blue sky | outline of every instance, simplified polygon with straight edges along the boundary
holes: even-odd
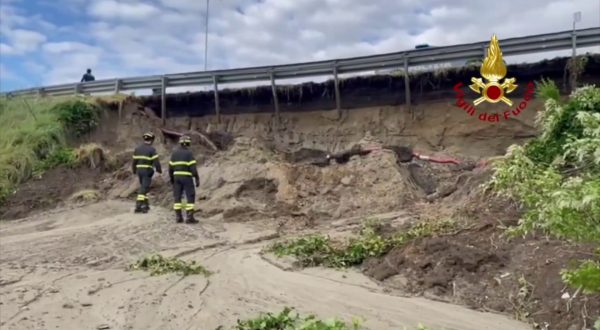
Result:
[[[397,51],[412,48],[417,44],[426,43],[437,46],[486,40],[495,32],[499,39],[571,29],[572,12],[581,11],[583,16],[578,28],[600,26],[600,0],[564,0],[498,1],[492,9],[489,2],[460,0],[452,1],[430,0],[421,1],[393,0],[211,0],[210,5],[209,36],[209,69],[218,69],[345,57]],[[77,82],[87,67],[91,67],[97,79],[203,70],[204,63],[204,0],[0,0],[0,89],[4,91],[43,85]],[[531,61],[568,53],[566,52],[527,56],[507,60]],[[600,52],[600,46],[587,51]]]

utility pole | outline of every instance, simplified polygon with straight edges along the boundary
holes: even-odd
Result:
[[[206,4],[205,31],[205,50],[204,67],[204,71],[207,71],[208,50],[208,31],[209,11],[209,0],[206,0]]]
[[[575,58],[576,54],[576,23],[581,21],[581,12],[579,11],[574,13],[573,14],[573,19],[572,38],[572,53],[573,59]]]
[[[576,79],[577,81],[577,75],[579,74],[579,70],[576,55],[576,23],[581,21],[581,12],[579,11],[574,13],[573,12],[573,17],[572,40],[572,56],[571,63],[569,71],[570,71],[570,86],[571,90],[575,90],[577,84]]]

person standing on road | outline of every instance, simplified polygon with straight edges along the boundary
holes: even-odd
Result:
[[[86,72],[82,77],[81,81],[79,82],[83,82],[94,81],[95,79],[95,78],[91,73],[91,69],[88,68]]]
[[[149,190],[154,172],[154,168],[160,174],[163,172],[155,149],[152,145],[154,141],[155,137],[152,132],[148,132],[143,135],[144,142],[134,150],[132,168],[133,173],[138,175],[140,186],[135,207],[135,213],[147,213],[149,210],[149,203],[147,194]]]
[[[169,165],[169,173],[170,181],[173,187],[174,203],[173,207],[176,215],[176,222],[179,223],[183,222],[182,210],[185,210],[187,223],[199,223],[194,217],[195,187],[199,187],[199,174],[198,176],[196,161],[189,147],[191,144],[191,138],[188,136],[182,136],[179,140],[180,146],[172,153]],[[182,205],[182,196],[185,191],[186,203]]]

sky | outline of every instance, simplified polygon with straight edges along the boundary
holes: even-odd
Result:
[[[501,1],[379,0],[210,0],[208,42],[208,69],[222,69],[349,57],[407,50],[425,42],[433,47],[489,40],[492,34],[496,32],[502,47],[502,39],[572,29],[573,12],[582,11],[582,19],[577,28],[600,27],[600,0],[507,0]],[[79,81],[86,68],[91,68],[97,80],[102,79],[204,70],[205,0],[0,0],[0,90],[5,91]],[[570,54],[566,51],[506,58],[507,62],[530,61]],[[600,54],[600,46],[584,50]]]

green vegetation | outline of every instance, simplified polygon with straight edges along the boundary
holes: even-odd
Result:
[[[438,222],[426,222],[415,225],[405,231],[400,232],[388,237],[383,236],[375,231],[376,224],[368,222],[362,227],[358,236],[350,239],[344,244],[338,244],[322,234],[314,234],[282,242],[278,242],[268,247],[267,251],[272,252],[277,256],[294,256],[300,265],[304,267],[321,265],[329,267],[348,267],[360,264],[369,257],[378,257],[385,254],[395,247],[399,247],[414,239],[448,233],[456,229],[456,223],[452,221],[442,221]]]
[[[76,155],[73,149],[65,147],[58,147],[49,153],[45,159],[40,160],[34,164],[33,173],[34,176],[40,176],[44,172],[48,170],[56,167],[62,165],[69,167],[73,167],[76,162]]]
[[[97,106],[94,104],[81,99],[72,99],[59,103],[50,110],[58,115],[58,119],[68,131],[78,137],[85,135],[97,127],[98,123],[98,115]]]
[[[593,86],[586,86],[575,91],[566,102],[561,102],[558,98],[558,90],[553,82],[544,81],[538,87],[538,95],[545,99],[545,111],[541,112],[537,120],[541,130],[541,135],[523,147],[511,146],[506,158],[498,163],[494,176],[490,186],[499,193],[508,196],[521,203],[526,210],[518,226],[510,229],[510,233],[523,235],[538,230],[558,238],[596,244],[600,243],[600,88]],[[589,292],[600,292],[600,262],[591,260],[584,262],[579,268],[562,271],[563,280],[571,285]]]
[[[166,258],[159,254],[156,254],[142,258],[135,263],[129,266],[129,270],[140,270],[149,271],[151,276],[160,275],[170,273],[176,273],[184,276],[200,274],[208,276],[212,273],[199,264],[194,261],[188,262],[175,258]]]
[[[97,124],[97,106],[91,101],[85,99],[63,98],[0,98],[0,122],[2,126],[0,133],[0,205],[11,194],[16,186],[31,177],[32,174],[39,174],[44,171],[62,164],[72,165],[74,161],[73,152],[65,147],[68,133],[80,136],[92,130]]]
[[[276,314],[272,313],[262,313],[256,318],[248,320],[238,320],[237,325],[231,330],[356,330],[365,329],[361,325],[360,319],[354,319],[350,324],[335,318],[327,320],[321,320],[314,315],[301,316],[290,307],[285,307],[282,311]],[[415,330],[430,330],[420,323]],[[216,329],[222,330],[223,326]]]
[[[243,321],[239,320],[235,330],[357,330],[362,329],[358,320],[353,321],[351,325],[337,319],[333,319],[324,321],[319,319],[313,315],[302,317],[297,313],[293,312],[291,308],[285,307],[283,311],[277,314],[270,313],[260,314],[257,318]]]

